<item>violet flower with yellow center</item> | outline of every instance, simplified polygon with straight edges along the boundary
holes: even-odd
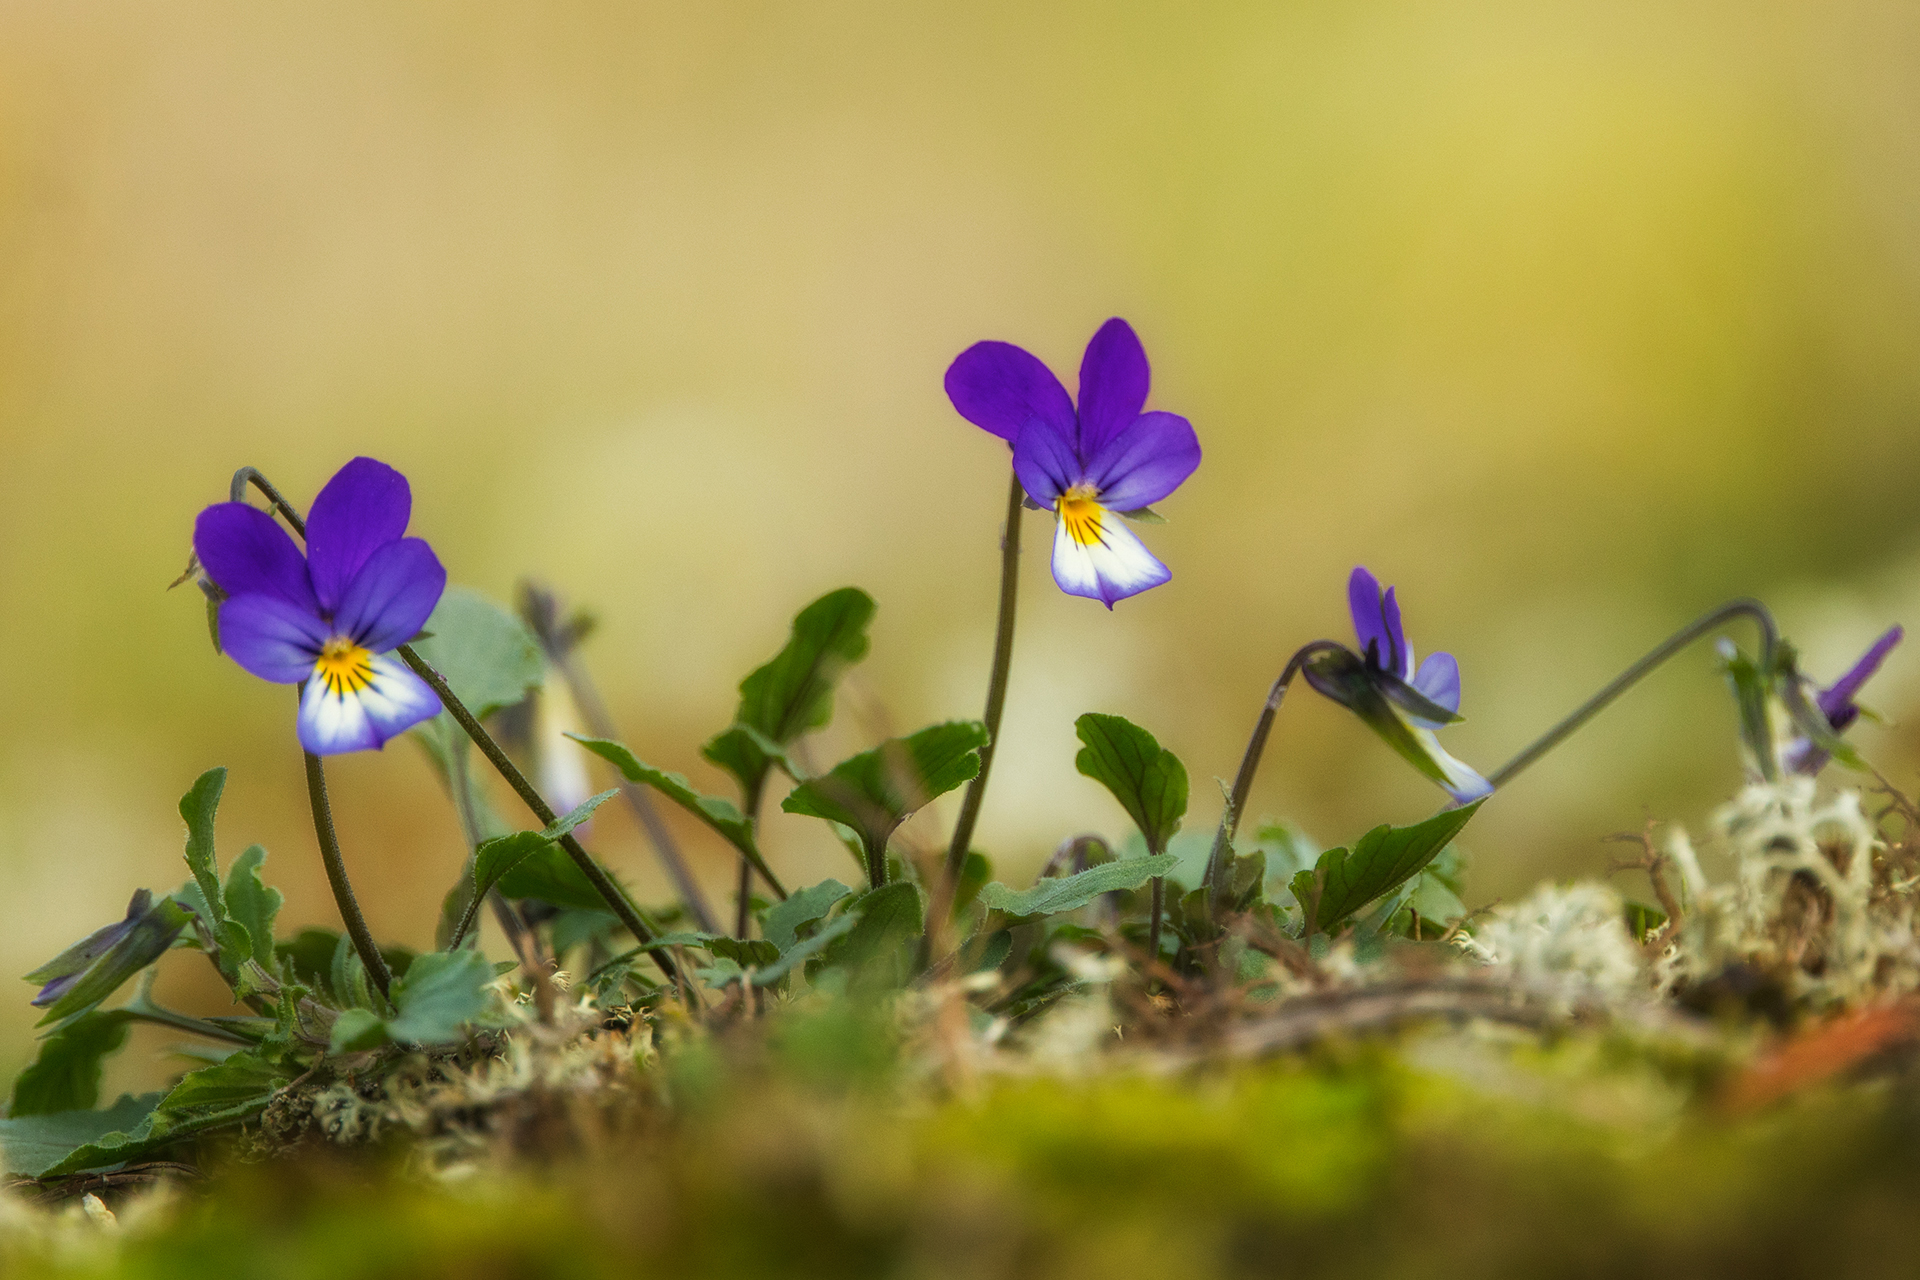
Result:
[[[447,584],[445,571],[425,540],[403,536],[410,518],[410,489],[404,475],[376,460],[362,457],[345,464],[316,497],[307,522],[305,555],[270,514],[238,501],[205,508],[196,521],[194,543],[201,565],[225,597],[218,608],[220,647],[245,670],[271,682],[304,685],[297,722],[300,744],[316,756],[376,748],[443,709],[434,691],[390,652],[419,633]]]
[[[1048,367],[1024,349],[1004,342],[980,342],[959,355],[946,374],[945,387],[956,409],[970,421],[1008,441],[1013,449],[1013,467],[1032,504],[1057,514],[1051,569],[1057,584],[1067,593],[1112,604],[1170,580],[1170,572],[1117,517],[1151,518],[1150,506],[1173,493],[1198,466],[1202,455],[1193,428],[1185,418],[1167,412],[1144,412],[1151,372],[1138,337],[1125,321],[1114,317],[1101,326],[1087,346],[1081,365],[1078,408]]]

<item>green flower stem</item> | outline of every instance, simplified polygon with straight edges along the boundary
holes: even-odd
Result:
[[[498,744],[451,690],[443,677],[408,645],[401,645],[396,651],[411,669],[436,691],[443,705],[542,824],[551,825],[558,816]],[[630,900],[570,832],[558,841],[616,916],[642,946],[651,943],[656,935]],[[648,948],[656,964],[671,979],[678,981],[678,971],[667,948]]]
[[[1156,876],[1151,879],[1150,918],[1147,953],[1150,965],[1159,961],[1159,945],[1163,927],[1165,884],[1164,877]]]
[[[311,752],[305,752],[305,767],[315,828],[327,876],[348,934],[370,978],[383,998],[390,1002],[391,974],[369,930],[350,883],[334,826],[322,761]]]
[[[482,841],[474,782],[465,749],[449,751],[449,778],[456,812],[469,851],[463,867],[463,876],[471,878],[477,850]],[[542,958],[537,937],[514,906],[495,888],[490,888],[486,896],[487,903],[522,967],[530,977],[535,975]],[[470,902],[464,917],[448,942],[448,950],[457,950],[467,935],[478,904]]]
[[[552,593],[530,582],[522,588],[521,616],[529,625],[552,666],[558,670],[593,737],[622,740],[618,728],[588,673],[574,656],[572,643],[556,628],[557,608]],[[689,868],[670,830],[644,788],[623,778],[618,783],[622,797],[640,823],[694,923],[701,932],[719,933],[717,918]]]
[[[754,870],[751,863],[743,855],[739,866],[735,937],[746,940],[751,923],[751,887]],[[743,798],[745,815],[756,830],[758,829],[758,816],[764,789],[764,773],[761,778]]]
[[[1277,713],[1292,682],[1306,662],[1320,652],[1342,648],[1336,642],[1317,640],[1304,646],[1294,653],[1272,686],[1245,751],[1211,851],[1203,883],[1209,889],[1208,906],[1210,917],[1216,918],[1224,906],[1228,885],[1226,865],[1232,838],[1248,801],[1256,772]]]
[[[1762,643],[1761,667],[1770,671],[1780,637],[1775,621],[1764,604],[1751,598],[1739,598],[1717,608],[1670,636],[1512,759],[1486,777],[1493,787],[1499,788],[1571,735],[1627,690],[1682,649],[1730,621],[1744,616],[1752,620],[1760,630]],[[1762,768],[1770,768],[1770,762],[1762,761]]]
[[[444,706],[543,824],[552,824],[557,815],[448,686],[444,679],[408,645],[401,645],[396,652],[439,696]],[[559,842],[614,913],[643,946],[656,937],[634,905],[569,832]],[[351,934],[356,921],[363,935],[366,927],[346,881],[332,827],[330,810],[326,808],[325,783],[317,758],[308,755],[309,793],[315,797],[316,829],[320,830],[324,856],[330,843],[333,852],[327,868],[338,900],[344,889],[343,917],[353,908],[347,922]],[[256,469],[245,466],[234,474],[230,491],[234,501],[240,501],[249,483],[258,489],[304,540],[306,524],[278,490]],[[355,942],[370,973],[377,972],[384,978],[387,972],[369,935],[364,946],[356,933]],[[666,976],[678,983],[678,970],[666,948],[651,948],[649,953]],[[387,981],[380,981],[381,991],[386,993]]]
[[[1002,541],[1001,576],[995,645],[983,721],[989,737],[979,751],[980,769],[966,790],[945,861],[944,872],[934,896],[933,910],[929,914],[929,941],[935,924],[941,922],[957,888],[979,814],[999,740],[1013,646],[1017,598],[1021,518],[1025,491],[1016,472],[1010,478]],[[880,880],[885,879],[883,854]]]

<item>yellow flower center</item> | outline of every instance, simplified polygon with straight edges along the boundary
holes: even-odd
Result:
[[[371,660],[373,655],[365,648],[344,637],[333,637],[327,641],[315,664],[315,674],[334,695],[357,694],[371,685],[373,674]]]
[[[1095,491],[1092,486],[1082,484],[1070,488],[1057,501],[1057,510],[1069,536],[1078,544],[1086,546],[1102,542],[1101,530],[1104,511],[1095,498]]]

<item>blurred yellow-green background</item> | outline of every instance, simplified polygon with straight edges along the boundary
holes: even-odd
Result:
[[[119,911],[132,888],[183,880],[175,799],[205,766],[230,765],[222,855],[265,842],[292,921],[330,921],[290,729],[293,698],[210,653],[197,596],[164,589],[186,562],[191,517],[250,462],[303,503],[346,457],[371,452],[412,477],[416,523],[458,580],[502,596],[536,572],[603,620],[586,654],[638,751],[722,790],[694,748],[731,715],[734,681],[778,646],[798,605],[847,582],[880,599],[873,650],[820,753],[980,708],[989,653],[1005,449],[954,415],[940,388],[946,362],[985,336],[1023,343],[1067,376],[1102,318],[1129,317],[1155,362],[1153,404],[1193,419],[1207,459],[1146,536],[1175,579],[1109,613],[1050,585],[1045,517],[1031,515],[1010,714],[979,842],[1016,876],[1076,829],[1123,830],[1120,811],[1073,768],[1075,714],[1120,711],[1153,729],[1195,775],[1193,823],[1210,824],[1265,687],[1295,645],[1346,631],[1343,580],[1360,561],[1400,588],[1415,645],[1460,656],[1469,718],[1447,744],[1489,770],[1665,632],[1732,594],[1772,601],[1815,675],[1833,676],[1889,621],[1920,622],[1920,9],[1868,0],[1809,5],[1623,0],[1122,5],[342,4],[322,7],[0,2],[0,612],[6,716],[0,743],[0,857],[9,885],[0,972],[22,972]],[[1705,648],[1686,657],[1491,804],[1470,833],[1474,901],[1606,865],[1600,837],[1655,816],[1698,823],[1738,780],[1729,705]],[[341,832],[377,931],[419,945],[463,853],[452,813],[416,746],[402,742],[333,769]],[[1285,709],[1253,804],[1335,842],[1441,799],[1343,712],[1303,695]],[[855,870],[809,823],[774,817],[767,841],[794,881]],[[652,895],[662,884],[624,813],[599,822],[599,849]],[[1869,700],[1897,721],[1920,699],[1920,651],[1897,651]],[[1893,776],[1912,778],[1920,735],[1865,724],[1856,737]],[[0,1008],[0,1060],[26,1053],[28,987]],[[716,895],[731,876],[716,844],[680,827]],[[162,989],[189,1003],[213,992],[178,960]]]

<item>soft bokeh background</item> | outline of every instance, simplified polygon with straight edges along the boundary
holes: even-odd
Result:
[[[252,462],[304,504],[341,460],[368,451],[412,476],[417,521],[458,580],[503,596],[538,572],[604,620],[587,654],[638,750],[720,788],[694,747],[729,718],[735,680],[779,645],[795,607],[851,581],[880,599],[873,649],[821,754],[980,707],[989,649],[1005,450],[952,414],[939,383],[950,357],[983,336],[1024,343],[1069,377],[1099,320],[1130,317],[1155,361],[1154,404],[1192,417],[1207,460],[1146,536],[1175,580],[1109,613],[1050,586],[1044,518],[1032,515],[1010,715],[980,841],[1017,875],[1075,829],[1122,830],[1118,809],[1073,769],[1075,714],[1115,710],[1148,725],[1189,762],[1202,825],[1279,662],[1303,640],[1346,633],[1342,583],[1356,561],[1400,585],[1416,645],[1460,655],[1470,717],[1449,745],[1488,770],[1670,628],[1739,592],[1772,601],[1814,673],[1832,676],[1889,620],[1920,621],[1920,9],[1865,0],[1806,5],[1618,0],[1170,5],[618,4],[41,4],[0,2],[0,630],[7,712],[0,744],[0,862],[9,878],[0,974],[21,972],[118,912],[132,888],[184,879],[174,801],[203,767],[231,765],[222,856],[265,842],[292,921],[330,921],[290,730],[293,698],[209,653],[197,596],[163,590],[186,561],[191,516]],[[1728,703],[1705,649],[1685,657],[1489,806],[1471,833],[1475,900],[1606,864],[1600,837],[1657,816],[1699,822],[1738,779]],[[452,814],[416,748],[405,742],[333,770],[340,827],[376,929],[418,945],[462,854]],[[1331,841],[1428,812],[1440,797],[1341,712],[1303,695],[1285,710],[1254,803]],[[810,825],[774,818],[768,843],[795,881],[854,870]],[[599,823],[599,848],[651,893],[661,884],[625,814]],[[1920,697],[1920,650],[1897,652],[1872,700],[1898,720]],[[1858,739],[1895,777],[1914,776],[1916,731],[1863,726]],[[0,1007],[0,1060],[26,1053],[29,989]],[[730,876],[715,844],[681,827],[717,892]],[[190,1003],[213,992],[178,963],[162,990]]]

